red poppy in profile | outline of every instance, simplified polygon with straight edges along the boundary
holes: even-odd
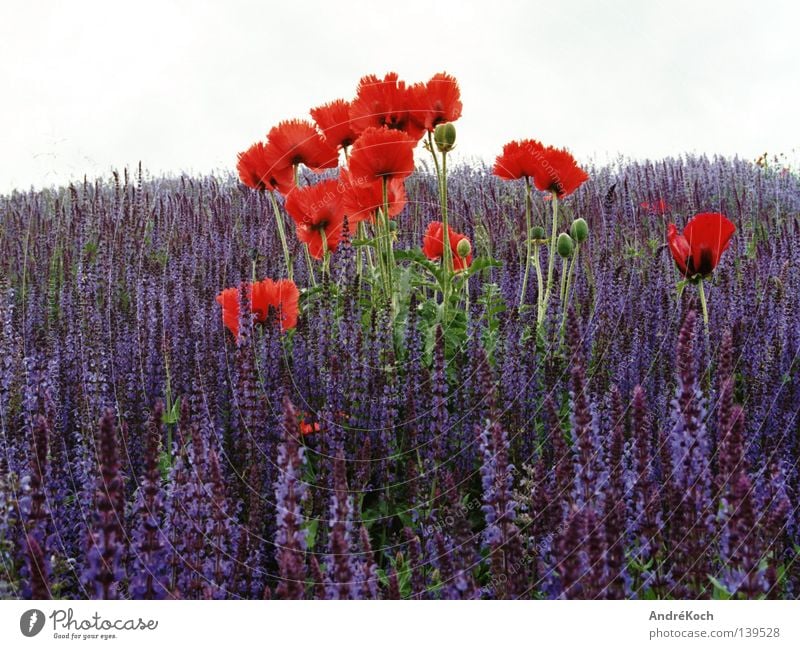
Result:
[[[385,179],[389,180],[396,178],[402,179],[410,175],[414,170],[414,158],[413,153],[414,141],[401,132],[383,128],[370,128],[363,132],[354,145],[350,156],[349,167],[351,181],[359,183]]]
[[[238,154],[238,161],[237,168],[241,181],[250,188],[260,190],[278,190],[282,192],[288,191],[291,187],[293,182],[293,170],[289,167],[277,168],[275,156],[270,154],[266,146],[261,142],[257,142],[245,151]]]
[[[266,322],[272,307],[284,332],[297,326],[299,291],[293,280],[285,279],[275,281],[268,278],[261,281],[253,283],[249,288],[251,307],[257,321],[262,323]]]
[[[382,80],[374,75],[367,75],[360,80],[357,89],[357,95],[350,107],[350,116],[354,129],[359,134],[372,127],[386,127],[390,129],[404,131],[417,142],[422,136],[425,130],[412,118],[411,110],[412,98],[412,91],[404,82],[399,80],[396,73],[391,72],[386,74]]]
[[[694,216],[687,224],[682,234],[678,234],[675,224],[669,224],[667,235],[670,251],[680,272],[687,278],[707,277],[716,268],[722,253],[729,247],[730,240],[736,229],[734,225],[724,216],[718,213],[701,213]]]
[[[503,154],[497,157],[493,171],[500,178],[511,180],[527,177],[531,179],[538,190],[553,192],[560,198],[572,194],[589,178],[588,174],[580,168],[572,155],[564,149],[558,149],[550,146],[546,147],[536,140],[511,141],[504,146]]]
[[[350,119],[350,102],[342,99],[338,99],[321,106],[311,109],[310,113],[315,122],[322,132],[326,143],[331,146],[344,148],[352,145],[357,138]]]
[[[296,188],[288,195],[285,204],[286,210],[295,222],[298,238],[307,244],[310,254],[317,259],[321,259],[324,253],[323,236],[330,252],[334,252],[342,237],[344,213],[342,196],[338,189],[338,180],[330,179],[308,186]]]
[[[281,122],[270,130],[268,134],[267,154],[273,158],[275,167],[279,169],[291,169],[300,163],[314,170],[337,167],[338,163],[338,154],[335,148],[323,140],[321,136],[312,123],[306,120],[293,119]]]
[[[268,278],[253,284],[248,283],[243,285],[256,322],[262,323],[266,322],[272,307],[281,325],[282,330],[286,331],[295,327],[297,322],[299,292],[293,281],[284,279],[276,281]],[[221,306],[223,323],[237,339],[239,334],[240,289],[236,287],[224,289],[217,295],[216,300]]]
[[[423,252],[428,259],[435,261],[441,259],[444,253],[443,240],[443,224],[438,221],[432,221],[428,226],[423,239]],[[456,232],[448,225],[448,234],[449,242],[452,253],[453,266],[454,270],[463,270],[469,267],[472,262],[472,257],[471,253],[464,257],[460,256],[457,249],[460,241],[464,240],[469,243],[469,239],[464,235]]]
[[[411,86],[411,109],[412,119],[423,128],[428,131],[433,131],[438,124],[456,121],[461,115],[462,109],[462,103],[460,99],[460,91],[457,80],[453,77],[445,73],[437,73],[426,83],[419,83]]]
[[[357,182],[358,178],[351,179],[351,174],[344,169],[340,173],[340,181],[339,190],[342,194],[344,212],[348,217],[349,222],[354,223],[359,221],[368,220],[374,222],[376,212],[384,207],[383,186],[383,180]],[[389,206],[389,218],[394,217],[401,213],[407,202],[404,179],[394,178],[387,182],[387,195]]]

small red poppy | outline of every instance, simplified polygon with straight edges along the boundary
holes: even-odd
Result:
[[[244,283],[243,287],[249,300],[255,321],[262,323],[266,322],[269,315],[270,308],[274,309],[281,325],[282,331],[286,331],[295,327],[297,323],[299,292],[293,281],[287,279],[275,281],[267,278],[254,284]],[[234,287],[225,289],[217,295],[216,300],[221,306],[223,323],[237,339],[239,332],[240,288]]]
[[[443,224],[438,221],[432,221],[428,226],[423,239],[423,252],[428,259],[436,261],[441,259],[444,253],[443,240]],[[448,225],[448,235],[452,256],[454,270],[463,270],[469,267],[472,262],[472,257],[471,252],[466,258],[462,257],[458,254],[457,249],[459,242],[463,240],[469,241],[468,237],[462,234],[456,232]]]
[[[399,80],[397,73],[391,72],[386,74],[382,80],[374,75],[367,75],[360,80],[357,89],[357,95],[350,107],[350,115],[355,132],[361,133],[372,127],[386,127],[390,129],[404,131],[417,142],[422,136],[425,130],[412,118],[411,110],[412,98],[412,91],[404,82]]]
[[[340,173],[340,184],[339,189],[342,194],[344,211],[351,223],[366,220],[373,222],[377,211],[384,207],[383,188],[383,180],[358,182],[358,178],[352,180],[349,172],[343,169]],[[407,202],[404,179],[394,178],[387,183],[387,196],[389,204],[389,218],[394,217],[401,213]]]
[[[641,202],[640,207],[649,212],[656,215],[661,216],[665,215],[669,213],[671,209],[667,202],[663,199],[659,199],[658,201],[652,203],[648,202]]]
[[[426,83],[414,84],[411,88],[411,109],[412,119],[423,128],[428,131],[433,131],[438,124],[456,121],[461,115],[462,109],[462,103],[460,99],[460,91],[457,80],[453,77],[445,73],[437,73]]]
[[[682,234],[678,234],[676,226],[670,223],[668,227],[667,238],[670,251],[679,270],[686,278],[706,277],[716,268],[722,253],[729,247],[730,240],[736,229],[734,225],[723,215],[718,213],[701,213],[694,216],[687,224]]]
[[[414,170],[414,162],[413,149],[416,143],[402,132],[383,128],[370,128],[363,132],[354,145],[350,156],[349,169],[351,181],[360,183],[386,179],[404,178],[410,175]]]
[[[355,142],[357,135],[353,128],[350,118],[350,102],[342,99],[338,99],[321,106],[311,109],[310,113],[315,122],[323,133],[325,142],[334,147],[349,147]]]
[[[260,190],[278,190],[282,192],[288,191],[291,187],[293,182],[293,170],[289,168],[277,168],[275,156],[270,154],[263,142],[257,142],[245,151],[238,154],[238,161],[237,168],[241,181],[250,188]]]
[[[298,238],[307,244],[310,254],[317,259],[321,259],[324,253],[323,236],[330,252],[335,251],[342,237],[344,214],[342,195],[339,190],[339,180],[329,179],[309,186],[295,188],[287,197],[285,205],[287,211],[295,222]]]

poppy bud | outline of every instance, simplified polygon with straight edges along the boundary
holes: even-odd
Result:
[[[451,151],[454,147],[456,139],[456,129],[452,123],[448,122],[449,123],[439,124],[434,131],[434,141],[439,151],[443,153]]]
[[[588,239],[589,234],[589,230],[587,222],[582,217],[574,220],[571,226],[570,233],[572,237],[577,243],[581,243]]]
[[[470,242],[467,238],[463,238],[458,241],[456,249],[458,256],[465,259],[471,254],[471,246]]]
[[[530,237],[533,241],[542,242],[546,241],[546,236],[545,229],[541,226],[535,226],[531,228]]]
[[[574,246],[572,238],[566,233],[562,233],[558,236],[557,243],[557,251],[560,256],[565,259],[569,258],[573,254]]]
[[[397,230],[398,226],[396,221],[390,219],[389,224],[389,229],[391,232],[395,232]]]

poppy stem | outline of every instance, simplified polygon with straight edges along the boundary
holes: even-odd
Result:
[[[568,260],[567,258],[562,258],[562,269],[560,281],[560,296],[559,298],[562,308],[564,308],[565,294],[566,284],[567,280]]]
[[[525,180],[526,189],[525,196],[525,213],[526,235],[526,256],[525,271],[520,295],[519,310],[520,312],[524,305],[531,262],[532,252],[531,227],[531,202],[532,204],[531,193],[530,180],[526,175]],[[539,308],[541,292],[541,274],[539,271],[539,292],[537,295],[537,320],[539,317]],[[538,246],[537,248],[537,256],[538,254]]]
[[[709,338],[709,320],[706,297],[704,287],[703,279],[701,278],[698,283],[698,288],[704,323],[705,334],[707,339]]]
[[[537,276],[537,322],[541,322],[542,305],[544,285],[543,277],[540,260],[540,246],[537,242],[534,252],[533,261]]]
[[[293,266],[287,243],[283,220],[283,218],[280,212],[274,192],[270,191],[270,196],[276,223],[278,233],[284,255],[288,279],[293,280]]]
[[[312,286],[316,287],[317,284],[314,272],[312,259],[308,248],[308,244],[304,244],[303,247],[309,276]]]
[[[550,245],[548,251],[548,268],[547,283],[541,311],[538,324],[542,324],[547,311],[553,283],[554,265],[554,261],[556,253],[556,246],[558,222],[558,193],[552,192],[553,215]]]
[[[577,263],[580,248],[580,244],[576,242],[574,254],[570,260],[569,269],[567,273],[566,286],[564,290],[564,294],[562,299],[563,305],[562,317],[560,331],[560,336],[562,341],[564,336],[566,320],[572,288],[572,281],[574,268]]]
[[[442,160],[440,186],[440,195],[442,219],[442,237],[443,253],[442,257],[443,269],[443,314],[446,323],[446,316],[449,304],[451,281],[451,276],[453,272],[453,265],[452,252],[450,244],[447,202],[447,170],[446,161],[447,153],[442,151]]]
[[[386,240],[386,265],[388,285],[388,291],[387,298],[389,298],[394,308],[395,300],[393,283],[393,278],[394,260],[389,213],[388,184],[388,179],[384,176],[382,180],[383,206],[383,216]]]

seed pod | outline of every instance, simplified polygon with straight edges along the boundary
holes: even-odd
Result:
[[[574,248],[573,239],[566,233],[562,233],[558,236],[557,243],[557,251],[560,256],[565,259],[569,258],[573,254]]]
[[[570,231],[572,237],[577,243],[581,243],[588,239],[589,233],[588,223],[582,218],[578,218],[573,221]]]
[[[456,249],[458,256],[465,259],[470,255],[472,250],[471,245],[469,240],[466,237],[459,240]]]
[[[455,127],[451,122],[437,125],[434,131],[434,141],[439,151],[443,153],[451,151],[454,147],[456,139],[456,131]]]

